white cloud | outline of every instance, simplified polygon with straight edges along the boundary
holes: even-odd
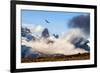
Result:
[[[86,39],[84,32],[80,29],[78,28],[72,28],[74,29],[70,29],[68,32],[64,34],[62,39],[64,39],[70,42],[73,42],[73,39],[75,43],[76,42],[80,40],[80,38],[82,38]]]
[[[31,29],[29,30],[33,33],[36,32],[40,32],[43,31],[44,28],[40,25],[32,24],[22,24],[22,27],[27,27],[25,28]]]
[[[33,28],[34,26],[34,24],[22,24],[22,27]]]
[[[75,48],[75,46],[69,41],[74,39],[78,37],[79,39],[79,35],[81,38],[80,33],[81,35],[80,30],[76,29],[75,28],[75,30],[74,29],[70,31],[69,31],[67,35],[66,34],[66,38],[60,38],[55,40],[51,39],[54,41],[54,43],[47,44],[46,42],[49,40],[46,39],[40,39],[40,41],[36,41],[26,42],[24,40],[24,44],[28,46],[32,47],[32,49],[45,54],[58,54],[71,55],[81,53],[85,53],[89,52],[81,48]],[[76,33],[75,31],[76,30],[77,30]],[[51,38],[49,38],[50,41]],[[75,38],[73,38],[74,36]]]
[[[40,25],[35,26],[33,29],[30,30],[33,32],[39,32],[43,31],[44,28]]]

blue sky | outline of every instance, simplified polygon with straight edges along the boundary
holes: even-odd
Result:
[[[29,10],[22,10],[21,15],[22,13],[22,26],[27,25],[25,24],[29,25],[32,24],[34,26],[41,25],[43,27],[49,28],[48,29],[51,34],[56,33],[54,34],[59,34],[59,35],[63,32],[67,32],[68,30],[68,23],[73,17],[78,16],[83,14],[87,14],[86,13],[82,13],[72,12],[62,12],[48,11],[43,11]],[[45,20],[47,20],[51,23],[46,23]]]

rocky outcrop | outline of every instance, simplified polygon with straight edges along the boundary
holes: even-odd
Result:
[[[46,28],[45,28],[42,33],[42,37],[44,38],[48,38],[50,36],[49,33],[48,29]]]

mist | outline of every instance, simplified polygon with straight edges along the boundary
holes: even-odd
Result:
[[[39,38],[41,39],[37,41],[27,41],[23,39],[22,42],[22,44],[32,48],[33,51],[37,51],[44,54],[56,54],[71,55],[81,53],[85,53],[89,52],[82,48],[76,48],[74,44],[73,45],[72,40],[75,40],[77,38],[81,38],[85,37],[82,35],[82,31],[79,29],[72,29],[69,31],[65,33],[67,34],[63,35],[64,36],[57,39],[52,39],[53,42],[54,40],[54,43],[48,43],[50,44],[46,43],[49,41],[47,40],[52,40],[50,38],[50,37],[47,39],[43,38]]]

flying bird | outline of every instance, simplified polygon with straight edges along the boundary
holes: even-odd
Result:
[[[51,23],[47,20],[45,20],[46,23]]]

